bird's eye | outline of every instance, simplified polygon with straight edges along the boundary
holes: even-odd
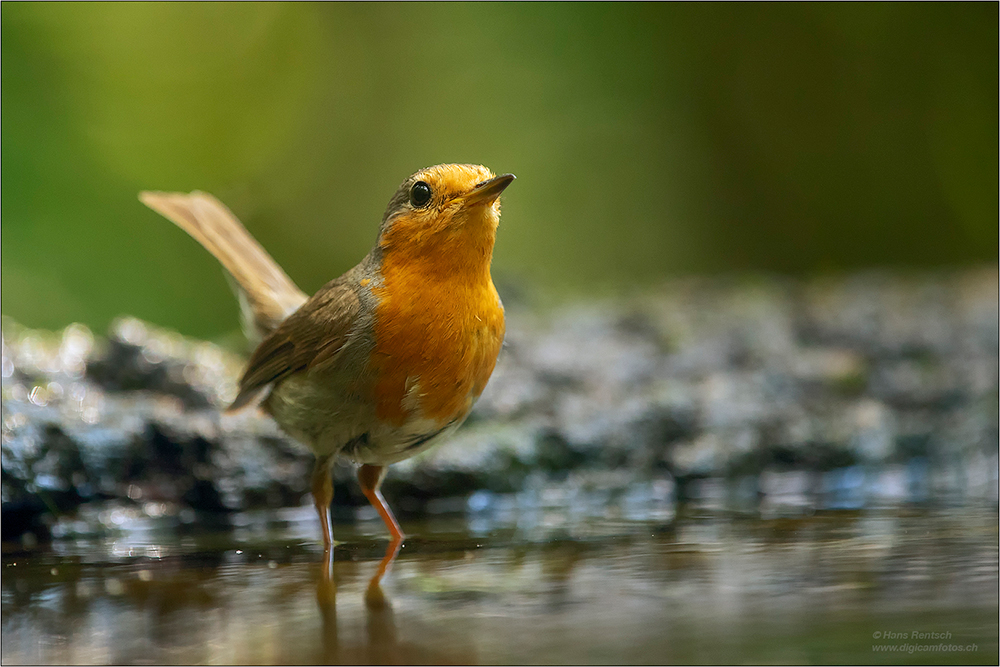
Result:
[[[410,194],[410,204],[417,208],[421,208],[425,206],[430,202],[432,195],[431,189],[428,184],[422,181],[419,181],[412,186]]]

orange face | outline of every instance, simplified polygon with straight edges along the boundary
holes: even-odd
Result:
[[[416,173],[401,185],[388,206],[380,232],[379,247],[388,254],[402,253],[415,262],[423,258],[438,260],[445,255],[462,263],[485,260],[488,266],[500,214],[499,194],[513,181],[513,175],[495,176],[486,166],[447,164],[427,168]]]
[[[397,424],[417,415],[445,423],[465,416],[491,375],[504,335],[503,310],[490,276],[490,261],[500,214],[499,195],[513,180],[513,175],[494,176],[486,167],[466,165],[440,165],[419,171],[404,182],[388,205],[380,235],[382,284],[372,291],[379,299],[375,321],[376,346],[375,363],[379,366],[377,396],[379,416]]]

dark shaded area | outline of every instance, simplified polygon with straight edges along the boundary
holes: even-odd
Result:
[[[521,308],[510,312],[506,345],[493,378],[469,421],[451,441],[423,456],[393,466],[383,492],[405,520],[442,513],[494,516],[515,508],[572,505],[584,512],[670,515],[677,503],[691,500],[775,512],[933,502],[997,503],[997,271],[987,270],[921,275],[868,274],[803,282],[782,280],[683,281],[614,301],[591,301],[540,314]],[[177,527],[227,519],[235,513],[306,506],[312,455],[251,409],[232,417],[218,412],[231,396],[242,361],[217,347],[126,319],[116,324],[105,342],[76,325],[54,335],[5,322],[3,357],[3,539],[113,530],[100,507],[124,509],[131,517],[171,517]],[[335,507],[337,524],[349,523],[366,504],[348,464],[335,468]]]
[[[107,341],[103,354],[87,362],[87,378],[100,388],[112,392],[145,390],[177,397],[181,399],[186,409],[197,409],[210,407],[210,402],[206,396],[188,383],[183,376],[183,364],[171,358],[158,359],[156,355],[144,355],[143,346],[130,343],[113,334]]]

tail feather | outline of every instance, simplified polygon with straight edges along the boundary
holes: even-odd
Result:
[[[302,292],[243,226],[228,208],[210,194],[195,191],[191,193],[142,192],[139,196],[140,201],[179,226],[215,256],[235,281],[243,315],[244,330],[256,344],[306,301],[308,296]]]

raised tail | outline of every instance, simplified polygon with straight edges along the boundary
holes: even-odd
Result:
[[[301,291],[244,227],[228,208],[210,194],[196,191],[191,193],[142,192],[139,196],[140,201],[182,228],[217,258],[234,280],[242,311],[244,331],[255,345],[307,300],[307,295]]]

